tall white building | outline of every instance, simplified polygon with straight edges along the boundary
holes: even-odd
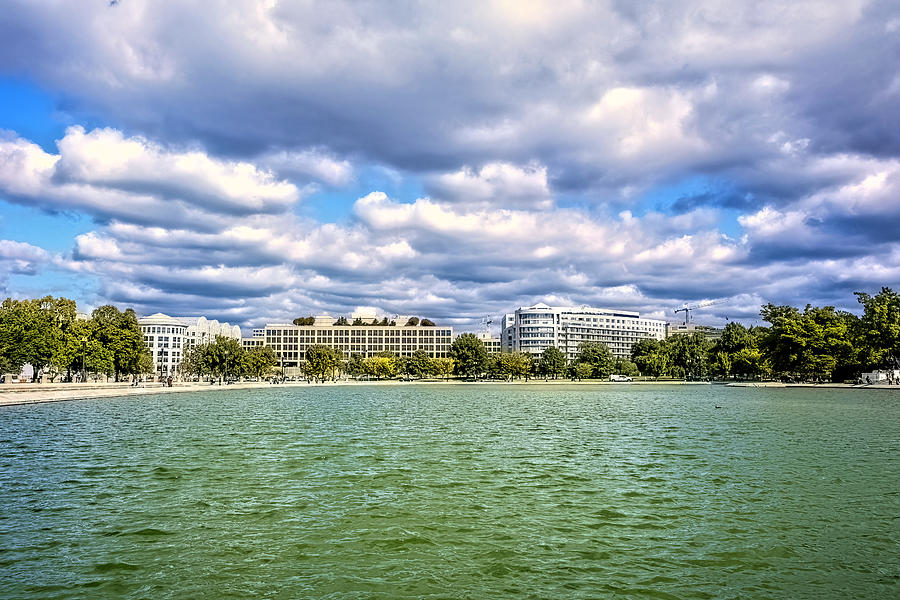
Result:
[[[186,350],[205,343],[213,342],[217,336],[227,337],[241,340],[241,332],[238,326],[207,319],[203,317],[173,317],[160,313],[138,319],[144,338],[145,346],[150,350],[153,361],[153,370],[157,375],[166,376],[175,374]]]
[[[556,347],[564,353],[569,361],[575,359],[581,342],[601,342],[607,345],[616,358],[629,358],[633,344],[643,338],[664,339],[666,332],[666,321],[641,318],[638,312],[581,306],[575,307],[553,307],[540,303],[532,307],[520,308],[503,318],[501,339],[507,351],[517,351],[539,354],[549,347]]]

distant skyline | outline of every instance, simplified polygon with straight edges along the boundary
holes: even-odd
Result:
[[[753,323],[763,302],[830,305],[858,311],[853,292],[900,286],[900,11],[897,2],[530,2],[523,0],[454,3],[220,1],[188,2],[11,0],[0,23],[0,296],[66,295],[86,311],[108,302],[147,314],[204,315],[247,328],[313,314],[349,315],[357,306],[375,307],[381,314],[419,315],[464,330],[477,330],[481,319],[539,303],[620,308],[675,322],[674,308],[713,299],[729,300],[695,312],[695,322],[721,325],[727,319]]]

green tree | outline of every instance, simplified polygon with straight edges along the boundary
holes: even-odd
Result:
[[[434,370],[434,366],[431,358],[425,350],[417,350],[407,357],[406,364],[407,373],[421,379],[430,376]]]
[[[140,373],[141,358],[145,350],[142,333],[135,312],[130,308],[122,312],[112,305],[105,305],[93,310],[92,319],[95,323],[97,339],[113,354],[113,373],[116,381],[120,381],[120,376]]]
[[[349,358],[345,369],[348,375],[357,378],[365,374],[364,367],[364,359],[362,355],[358,353],[352,353]]]
[[[887,287],[883,287],[879,293],[874,296],[861,292],[855,292],[859,303],[863,305],[863,314],[860,320],[860,336],[863,346],[862,359],[866,366],[880,368],[884,367],[895,368],[900,364],[900,295]]]
[[[689,379],[697,379],[706,377],[708,370],[708,356],[711,345],[706,337],[700,331],[692,334],[681,334],[673,336],[665,341],[671,360],[671,368],[674,373]]]
[[[406,323],[406,326],[415,326],[419,325],[419,318],[414,316],[410,317]]]
[[[637,377],[640,373],[638,368],[635,363],[627,359],[617,358],[614,364],[614,372],[617,374],[624,375],[630,377]]]
[[[305,355],[305,368],[307,375],[314,379],[323,381],[334,374],[334,370],[337,368],[341,358],[335,350],[329,346],[321,345],[312,345],[307,348]]]
[[[34,369],[34,380],[46,368],[51,368],[63,342],[64,333],[75,320],[75,303],[67,299],[48,296],[40,299],[24,300],[6,299],[0,306],[0,354],[8,369],[18,372],[26,363],[31,364]]]
[[[585,362],[576,362],[571,363],[568,367],[568,371],[572,380],[581,380],[591,378],[594,373],[594,366]]]
[[[537,367],[538,373],[545,377],[551,377],[555,379],[565,373],[567,363],[565,354],[556,347],[550,346],[543,351],[539,360]]]
[[[432,359],[432,363],[434,370],[434,374],[440,378],[447,379],[455,372],[455,363],[454,359],[447,357],[440,357]]]
[[[588,377],[607,379],[613,372],[615,364],[615,358],[607,345],[599,342],[583,342],[579,345],[575,362],[578,364],[590,365],[591,369]],[[579,375],[579,379],[585,378]]]
[[[424,319],[421,319],[419,325],[425,327],[434,327],[436,326],[434,322],[426,318],[422,318]]]
[[[255,377],[261,379],[265,377],[279,362],[277,353],[270,346],[256,346],[244,352],[241,371],[248,376]]]
[[[469,333],[465,333],[458,336],[451,345],[451,354],[455,362],[458,373],[465,377],[471,377],[475,379],[486,370],[488,354],[483,343],[475,334]]]
[[[662,344],[659,340],[652,338],[644,338],[633,344],[631,354],[631,359],[637,366],[640,372],[649,375],[653,375],[653,369],[651,366],[651,357],[656,353]]]
[[[308,316],[306,317],[301,317],[293,319],[293,324],[297,326],[310,326],[314,324],[315,320],[315,316]]]

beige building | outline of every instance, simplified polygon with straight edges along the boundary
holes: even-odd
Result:
[[[381,352],[391,352],[399,356],[407,356],[418,350],[424,350],[433,358],[449,356],[453,338],[452,327],[391,325],[335,325],[335,318],[325,315],[316,317],[313,325],[267,324],[263,331],[264,345],[270,346],[278,355],[286,376],[300,375],[300,367],[308,347],[315,345],[325,345],[339,350],[348,358],[355,353],[365,358]],[[397,323],[406,323],[406,317],[401,321],[398,317]],[[255,336],[244,341],[256,340]]]
[[[484,332],[476,333],[477,338],[482,341],[488,354],[499,354],[502,350],[501,337],[493,337],[490,333]]]

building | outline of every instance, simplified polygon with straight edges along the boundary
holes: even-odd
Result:
[[[267,324],[264,329],[264,344],[271,347],[279,355],[280,365],[287,376],[298,376],[307,348],[313,345],[324,345],[340,350],[346,358],[356,353],[365,358],[381,352],[391,352],[400,356],[407,356],[418,350],[423,350],[433,358],[449,356],[453,338],[452,327],[424,326],[420,325],[408,326],[405,319],[394,321],[405,325],[336,325],[334,318],[324,315],[315,317],[314,325]]]
[[[241,339],[240,327],[212,320],[208,320],[204,317],[171,317],[160,312],[137,320],[143,333],[145,346],[150,350],[153,363],[153,371],[159,376],[174,375],[186,351],[198,345],[211,342],[218,336]]]
[[[241,345],[244,350],[249,350],[256,347],[260,347],[265,345],[265,329],[254,329],[252,337],[248,338],[245,337],[241,339]]]
[[[615,357],[629,359],[633,344],[642,339],[664,339],[666,332],[666,322],[661,320],[641,318],[638,312],[581,306],[573,307],[553,307],[540,303],[532,307],[520,308],[504,317],[502,322],[503,328],[501,337],[505,350],[539,354],[552,345],[562,351],[570,361],[576,358],[578,347],[582,342],[601,342],[607,345]]]
[[[708,340],[715,341],[722,337],[724,329],[690,323],[666,323],[666,337],[677,335],[688,335],[696,333],[702,333]]]
[[[482,332],[475,335],[477,338],[482,341],[488,354],[499,354],[502,350],[502,343],[500,337],[492,337],[490,333],[486,332]]]

